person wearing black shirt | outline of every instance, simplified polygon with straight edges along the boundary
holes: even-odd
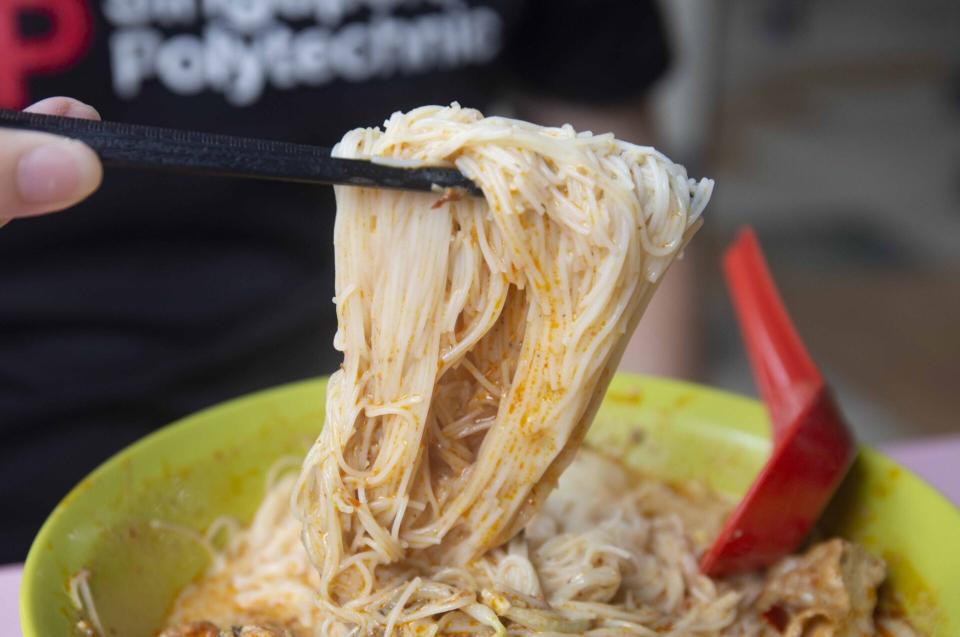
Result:
[[[93,153],[83,145],[38,134],[0,130],[0,225],[17,216],[0,234],[0,563],[22,560],[42,520],[76,481],[108,456],[157,427],[196,410],[243,393],[332,371],[340,361],[331,344],[334,331],[332,232],[334,209],[332,188],[114,170],[104,177]],[[34,110],[84,117],[104,119],[331,146],[354,127],[378,125],[394,111],[455,101],[486,112],[510,95],[517,115],[546,125],[564,122],[642,142],[642,98],[667,66],[668,53],[660,18],[652,0],[603,0],[39,0],[15,15],[0,15],[20,30],[17,38],[0,41],[0,107],[21,108],[51,94],[77,98],[42,101]],[[88,196],[66,214],[38,215],[68,206]]]

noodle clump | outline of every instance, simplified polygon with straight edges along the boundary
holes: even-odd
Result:
[[[655,150],[565,128],[544,128],[455,106],[396,113],[379,129],[352,130],[335,149],[336,155],[402,164],[454,165],[483,189],[484,199],[339,187],[335,235],[338,330],[335,340],[345,359],[328,383],[325,426],[296,474],[289,460],[270,471],[266,496],[248,528],[220,520],[202,536],[186,528],[213,556],[206,574],[180,594],[162,637],[203,637],[288,635],[326,637],[435,637],[461,635],[714,636],[831,636],[916,634],[902,621],[874,613],[886,565],[856,545],[835,538],[763,571],[717,581],[698,572],[697,559],[721,525],[730,503],[692,484],[681,488],[633,478],[616,462],[585,450],[572,462],[622,353],[662,274],[695,230],[713,185],[708,179],[697,182]],[[70,584],[77,606],[92,605],[83,572]],[[213,541],[228,536],[222,550]]]
[[[224,576],[226,605],[285,609],[282,620],[317,635],[502,633],[505,604],[526,618],[507,621],[522,627],[545,612],[545,573],[538,573],[525,556],[524,539],[515,540],[501,559],[494,556],[529,523],[575,455],[631,334],[667,267],[692,235],[712,190],[712,182],[688,180],[685,170],[656,151],[604,136],[483,115],[455,104],[394,114],[381,129],[351,130],[333,150],[336,156],[406,164],[453,165],[482,189],[484,199],[338,186],[335,237],[338,330],[334,343],[345,359],[328,383],[325,425],[296,478],[279,481],[268,495],[251,529],[235,537],[231,556],[215,564],[208,577]],[[620,588],[612,581],[589,588],[584,600],[601,604]],[[591,625],[584,618],[563,620],[552,629],[578,628]],[[185,593],[174,615],[186,618],[190,595]],[[247,613],[249,621],[276,620],[275,614]],[[293,514],[283,505],[282,492],[289,493]],[[602,551],[576,558],[606,560]]]

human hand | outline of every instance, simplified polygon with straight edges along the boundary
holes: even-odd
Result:
[[[64,209],[77,203],[88,196],[99,187],[102,177],[102,167],[96,154],[84,143],[49,134],[0,128],[0,227],[13,218],[33,216]],[[95,109],[74,99],[63,97],[54,97],[39,102],[25,109],[30,112],[97,120],[101,117]]]

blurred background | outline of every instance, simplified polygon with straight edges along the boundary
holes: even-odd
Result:
[[[676,48],[678,62],[655,96],[657,129],[666,152],[718,182],[699,244],[708,329],[704,364],[693,375],[724,388],[753,394],[753,384],[718,269],[719,253],[743,223],[756,227],[785,301],[801,333],[837,391],[861,440],[875,442],[960,431],[956,415],[960,405],[960,94],[960,4],[951,0],[814,2],[767,0],[710,3],[685,0],[663,3]]]
[[[744,223],[755,227],[786,303],[802,335],[837,393],[861,440],[873,443],[960,431],[960,215],[960,3],[950,0],[821,2],[796,0],[743,0],[736,2],[667,1],[662,3],[677,57],[668,77],[654,90],[655,135],[668,155],[687,164],[692,175],[708,175],[718,182],[705,225],[689,250],[698,271],[706,334],[699,359],[678,373],[737,392],[756,393],[718,268],[720,252]],[[645,362],[625,360],[624,365],[643,368]]]

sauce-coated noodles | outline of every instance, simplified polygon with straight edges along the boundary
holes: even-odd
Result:
[[[410,560],[460,567],[513,537],[552,489],[585,432],[627,340],[663,272],[690,235],[712,185],[689,181],[683,169],[652,150],[619,142],[611,136],[578,135],[570,128],[548,129],[509,119],[487,118],[470,109],[427,107],[391,117],[384,130],[363,129],[348,133],[335,150],[337,155],[453,163],[483,189],[486,200],[463,198],[435,206],[438,196],[340,187],[335,235],[339,329],[335,343],[344,353],[344,365],[329,381],[325,429],[305,460],[294,501],[310,557],[321,573],[320,599],[325,609],[345,622],[366,628],[387,627],[412,614],[427,616],[469,604],[460,587],[423,576],[417,583],[384,567]],[[395,610],[400,596],[405,612],[371,611],[379,599]]]
[[[798,637],[825,628],[871,634],[876,587],[883,578],[883,563],[836,539],[779,570],[717,582],[697,572],[696,557],[716,530],[726,507],[717,497],[695,489],[682,492],[652,483],[634,485],[616,463],[585,453],[565,477],[566,486],[547,500],[586,432],[624,347],[665,270],[695,230],[713,183],[689,180],[684,170],[653,150],[598,136],[482,115],[456,107],[426,107],[391,117],[384,129],[352,130],[334,150],[339,156],[402,163],[453,164],[482,188],[485,199],[338,187],[335,237],[338,328],[335,344],[344,354],[343,365],[329,380],[325,426],[297,474],[273,472],[271,487],[251,526],[234,534],[202,580],[182,592],[170,623],[210,620],[221,626],[256,624],[271,634],[431,637],[443,635],[765,635],[773,628]],[[212,624],[195,624],[167,634],[217,635]],[[821,603],[803,605],[817,589],[801,578],[806,572],[826,593]]]

